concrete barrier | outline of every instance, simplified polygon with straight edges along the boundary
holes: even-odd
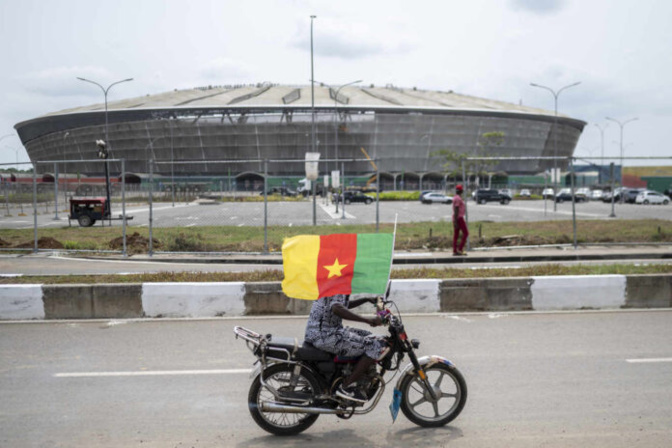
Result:
[[[531,286],[532,306],[533,310],[562,310],[585,309],[611,309],[624,307],[626,300],[626,276],[620,275],[605,275],[603,276],[568,276],[546,277],[532,277],[533,282]]]
[[[142,285],[142,306],[146,317],[212,317],[230,315],[243,315],[245,310],[244,304],[245,292],[245,284],[241,282],[233,282],[231,283],[148,283]]]
[[[45,319],[45,313],[42,289],[42,285],[4,285],[0,287],[0,319],[13,320],[36,319]]]
[[[229,283],[163,283],[84,285],[0,285],[0,320],[168,317],[200,317],[262,315],[308,315],[312,301],[292,299],[282,294],[280,282],[254,283],[233,282]],[[643,308],[672,308],[672,274],[624,276],[620,275],[440,280],[392,280],[391,297],[402,312],[430,313],[435,312],[502,311]]]

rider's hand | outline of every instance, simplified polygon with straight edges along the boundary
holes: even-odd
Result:
[[[375,317],[368,319],[368,323],[373,327],[374,327],[382,325],[382,321],[381,317],[376,315]]]

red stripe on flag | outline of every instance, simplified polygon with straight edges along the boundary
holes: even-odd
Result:
[[[331,296],[337,294],[350,294],[356,256],[357,256],[357,234],[334,234],[330,235],[321,236],[320,241],[320,249],[318,257],[317,274],[317,280],[319,292],[319,297]]]

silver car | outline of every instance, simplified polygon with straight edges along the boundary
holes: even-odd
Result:
[[[452,198],[440,193],[436,193],[432,192],[433,193],[428,193],[423,196],[422,201],[423,204],[441,203],[450,204],[453,202]]]

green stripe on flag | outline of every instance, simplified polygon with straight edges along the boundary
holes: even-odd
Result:
[[[355,262],[353,279],[351,284],[352,290],[352,294],[362,293],[377,294],[384,294],[386,289],[389,276],[392,257],[393,234],[357,234],[357,254]]]

